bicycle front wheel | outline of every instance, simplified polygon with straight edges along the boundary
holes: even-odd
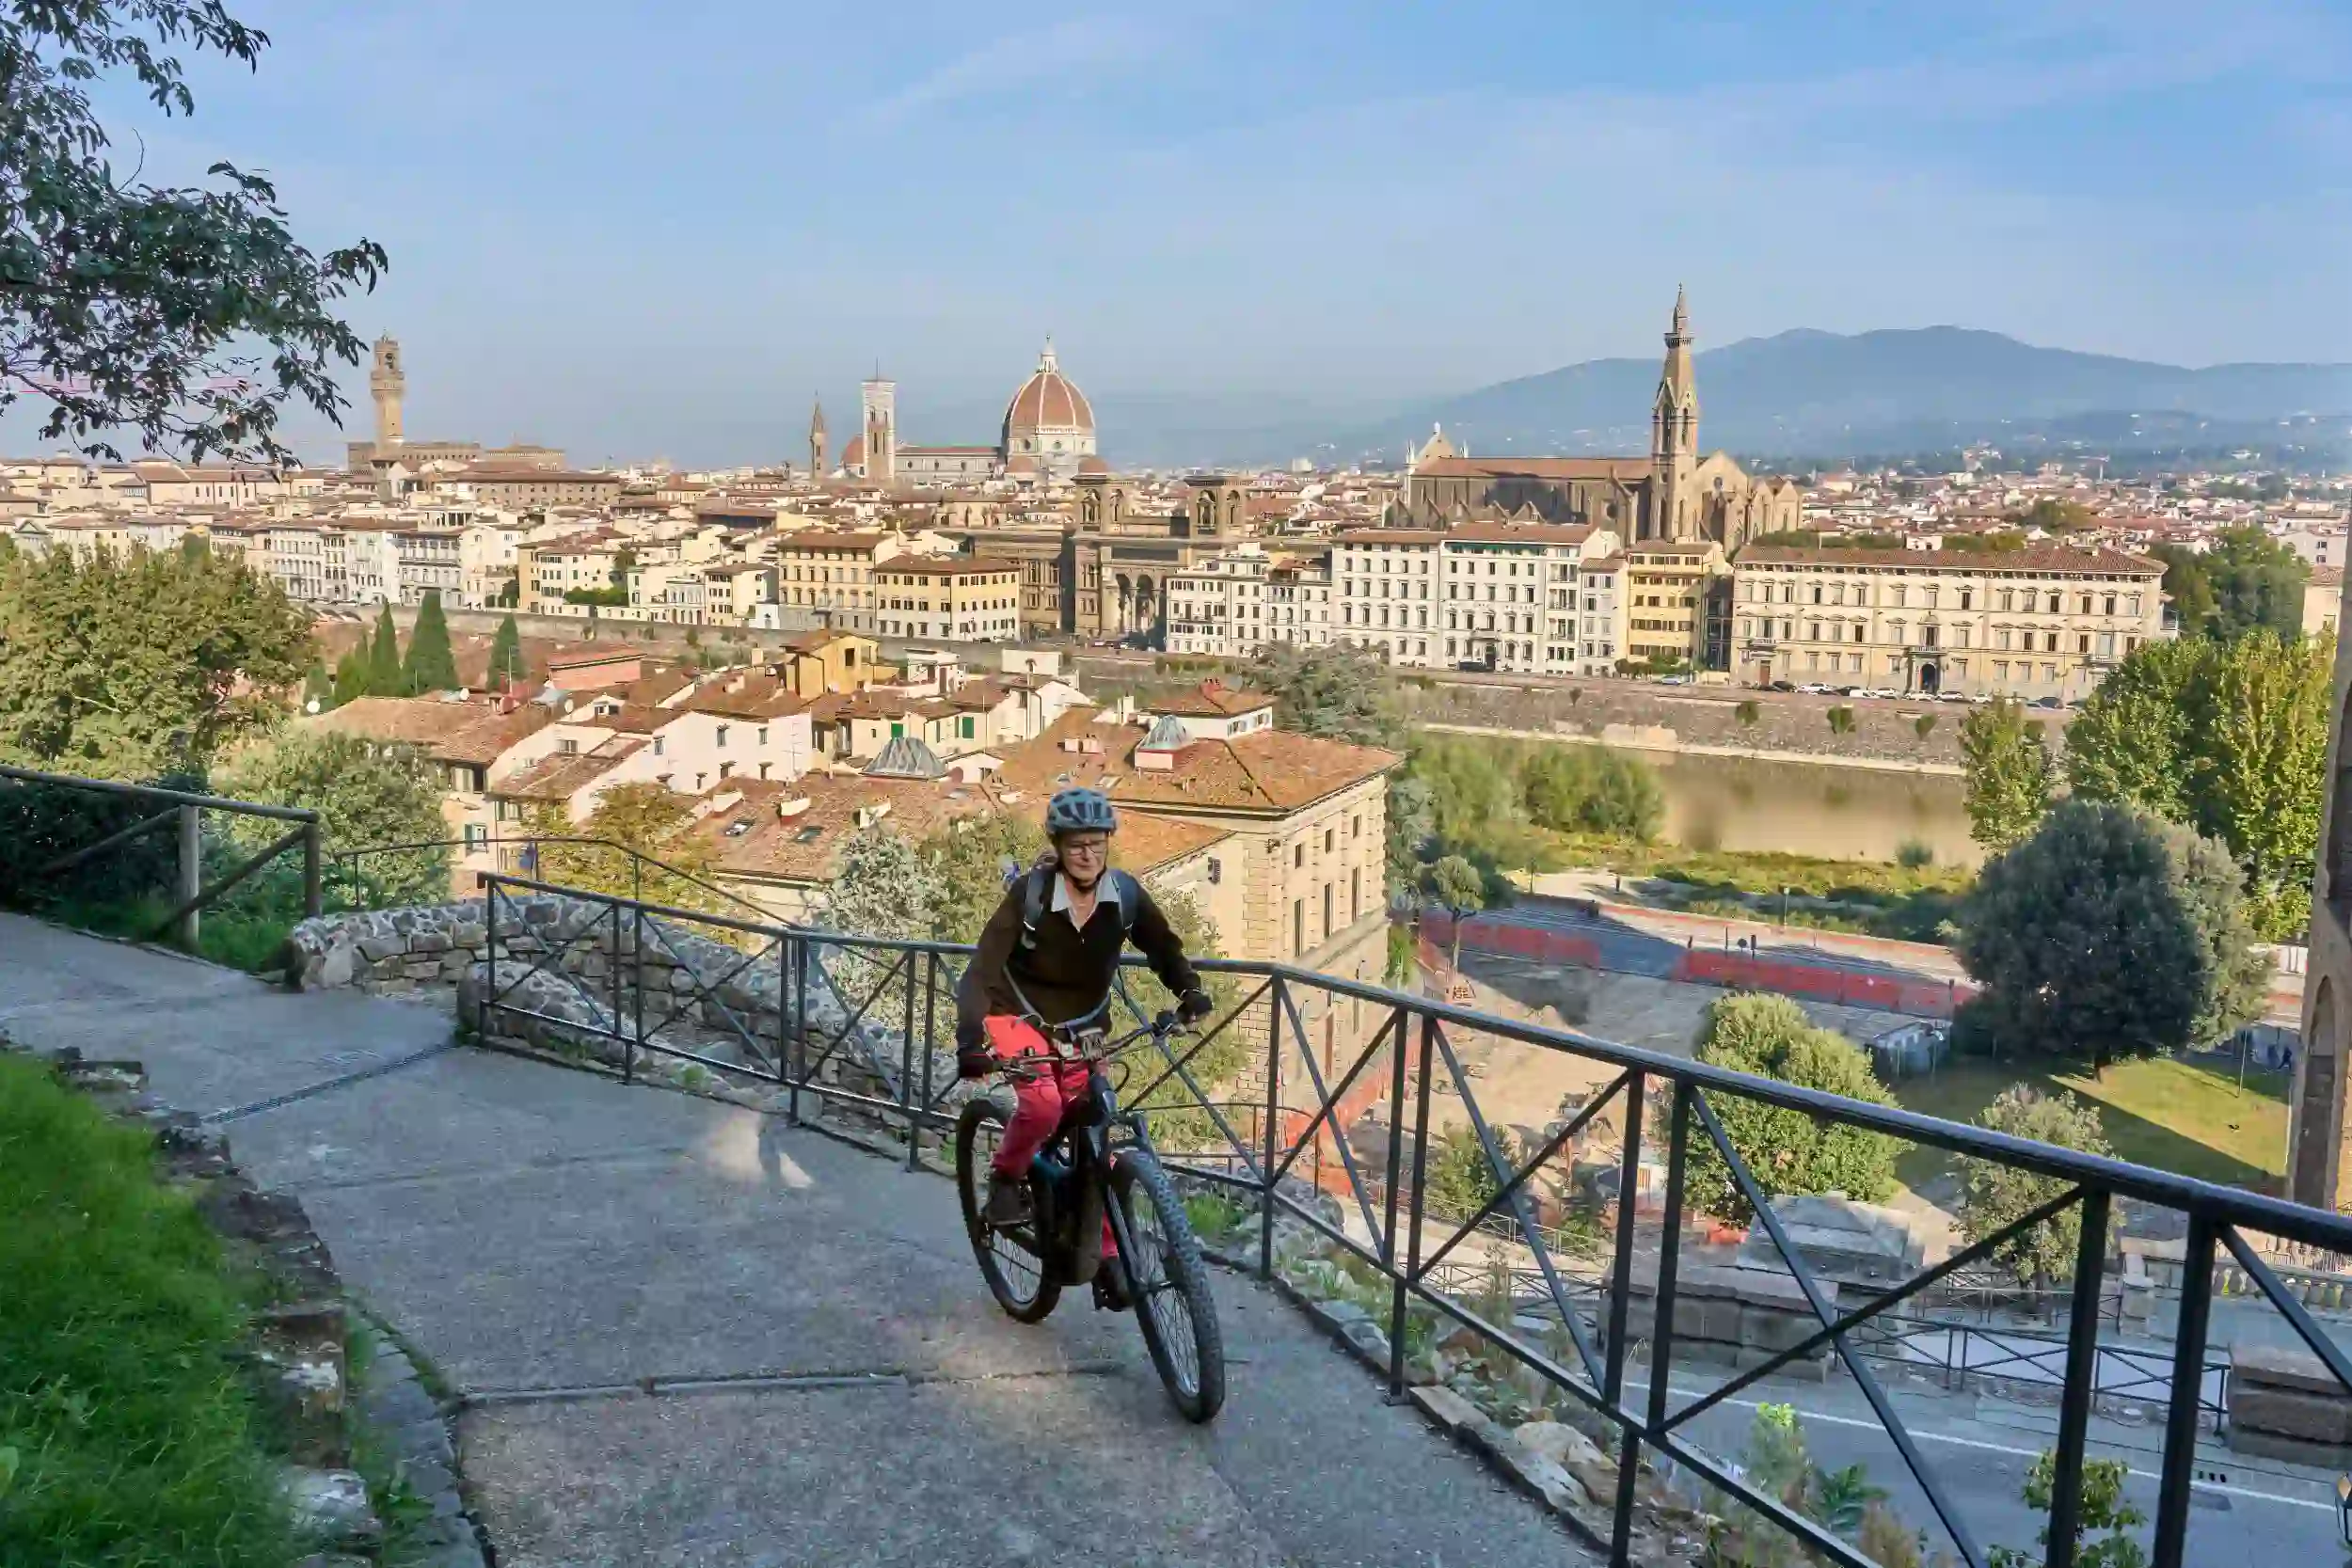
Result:
[[[1109,1185],[1124,1223],[1128,1247],[1124,1259],[1137,1320],[1152,1362],[1179,1412],[1188,1420],[1203,1424],[1214,1418],[1224,1402],[1226,1387],[1221,1335],[1204,1258],[1169,1176],[1150,1150],[1131,1147],[1119,1151]]]
[[[987,1098],[974,1098],[963,1106],[957,1125],[956,1156],[959,1194],[966,1227],[982,1276],[1002,1310],[1018,1321],[1032,1323],[1044,1320],[1057,1307],[1061,1288],[1052,1275],[1047,1254],[1034,1221],[1011,1227],[991,1225],[982,1212],[989,1168],[1007,1121],[1001,1107]]]

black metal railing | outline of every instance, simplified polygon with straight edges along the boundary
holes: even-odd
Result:
[[[417,883],[447,879],[452,896],[472,892],[476,871],[462,864],[465,858],[488,853],[499,872],[532,877],[539,876],[543,852],[549,847],[593,849],[614,855],[627,869],[632,899],[644,899],[646,889],[670,883],[689,889],[717,911],[772,920],[774,912],[714,880],[616,840],[586,835],[535,834],[486,836],[383,844],[327,852],[323,874],[327,907],[360,910],[397,907],[415,901],[424,891]]]
[[[1131,1078],[1125,1103],[1180,1111],[1198,1128],[1196,1147],[1162,1149],[1172,1167],[1247,1199],[1256,1215],[1256,1269],[1273,1273],[1278,1224],[1300,1227],[1378,1282],[1386,1296],[1386,1378],[1392,1398],[1408,1392],[1407,1343],[1416,1323],[1464,1329],[1550,1394],[1581,1406],[1616,1439],[1609,1542],[1613,1563],[1629,1561],[1645,1475],[1703,1483],[1710,1514],[1733,1508],[1777,1527],[1814,1560],[1873,1568],[1856,1541],[1762,1487],[1698,1439],[1702,1419],[1796,1363],[1835,1360],[1899,1459],[1901,1473],[1961,1562],[1983,1568],[1990,1555],[1945,1478],[1924,1453],[1877,1370],[1912,1359],[2045,1385],[2058,1401],[2044,1562],[2073,1568],[2094,1400],[2105,1392],[2166,1409],[2152,1545],[2154,1568],[2185,1568],[2199,1436],[2227,1404],[2206,1345],[2217,1256],[2225,1251],[2352,1398],[2352,1364],[2262,1258],[2278,1244],[2352,1252],[2352,1219],[2190,1179],[1275,963],[1208,960],[1200,966],[1240,992],[1205,1029]],[[951,1126],[958,1084],[932,1066],[953,1023],[952,993],[970,949],[742,920],[484,873],[492,957],[473,1026],[491,1034],[516,1016],[610,1041],[627,1077],[655,1055],[782,1087],[794,1120],[810,1099],[876,1114],[900,1132],[912,1165],[926,1135]],[[2044,1178],[2049,1195],[2023,1216],[1898,1283],[1874,1282],[1848,1307],[1791,1239],[1748,1154],[1726,1130],[1718,1107],[1738,1101],[1776,1107]],[[1677,1287],[1690,1238],[1693,1159],[1704,1149],[1773,1246],[1809,1328],[1694,1394],[1676,1378],[1707,1373],[1684,1345]],[[1905,1317],[1900,1310],[2068,1214],[2079,1217],[2064,1333],[2042,1339]],[[2111,1224],[2122,1202],[2185,1219],[2177,1331],[2169,1349],[2103,1339]],[[1506,1048],[1545,1053],[1606,1084],[1565,1120],[1515,1140],[1489,1117],[1463,1052]],[[1616,1181],[1603,1269],[1558,1254],[1559,1233],[1538,1223],[1542,1181],[1597,1134],[1612,1146]],[[1440,1217],[1431,1196],[1432,1091],[1450,1085],[1443,1111],[1473,1141],[1490,1190],[1472,1214]],[[553,970],[587,1005],[587,1022],[515,1000],[526,977]],[[541,923],[532,963],[499,952],[533,897],[566,898],[567,922]],[[1246,1097],[1196,1072],[1220,1038],[1246,1045]],[[1326,1069],[1306,1015],[1371,1017]],[[582,940],[601,944],[613,961],[584,977],[563,961]],[[1387,1113],[1376,1157],[1355,1148],[1368,1108]],[[850,1051],[870,1070],[862,1089],[825,1070]],[[1498,1309],[1473,1285],[1495,1267],[1513,1280]],[[1903,1348],[1928,1331],[1946,1337],[1936,1356]],[[1663,1143],[1662,1180],[1644,1185],[1656,1146]],[[648,962],[674,972],[659,988],[647,985]],[[1298,1178],[1320,1162],[1319,1191]]]
[[[300,854],[302,911],[314,916],[323,908],[322,819],[314,810],[246,801],[161,786],[96,780],[0,765],[0,789],[18,793],[5,803],[20,807],[31,804],[41,792],[68,799],[90,798],[114,807],[90,818],[67,820],[68,814],[19,813],[0,890],[7,902],[41,906],[72,900],[87,889],[94,869],[136,856],[151,857],[158,887],[132,886],[134,894],[162,894],[169,911],[130,931],[144,942],[170,939],[188,951],[199,946],[201,914],[285,856]],[[256,821],[284,823],[286,831],[257,848],[238,841],[225,859],[207,852],[207,813]],[[151,842],[169,832],[173,848],[156,857]],[[78,832],[101,835],[88,842],[68,845],[60,841]],[[46,816],[37,830],[28,823],[35,816]]]

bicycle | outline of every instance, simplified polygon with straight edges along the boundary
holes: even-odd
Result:
[[[1003,1070],[1017,1078],[1083,1062],[1089,1069],[1089,1088],[1033,1161],[1029,1175],[1031,1214],[1018,1224],[995,1225],[983,1214],[990,1160],[1007,1119],[1002,1105],[984,1096],[965,1103],[956,1127],[957,1177],[963,1215],[982,1276],[1002,1310],[1020,1323],[1038,1323],[1053,1312],[1065,1287],[1094,1284],[1099,1308],[1135,1309],[1151,1360],[1180,1414],[1196,1424],[1212,1420],[1225,1399],[1225,1374],[1220,1330],[1202,1253],[1171,1179],[1154,1151],[1142,1113],[1121,1113],[1107,1068],[1120,1053],[1145,1040],[1163,1045],[1178,1029],[1174,1013],[1163,1013],[1151,1023],[1113,1041],[1096,1031],[1057,1039],[1055,1053],[1009,1062]],[[1115,1255],[1102,1257],[1101,1239],[1106,1221]]]

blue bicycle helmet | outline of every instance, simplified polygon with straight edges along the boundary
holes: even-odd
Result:
[[[1081,832],[1098,832],[1109,834],[1117,832],[1117,815],[1107,795],[1101,790],[1089,787],[1071,787],[1057,792],[1048,803],[1044,826],[1049,838],[1057,839],[1066,834]]]

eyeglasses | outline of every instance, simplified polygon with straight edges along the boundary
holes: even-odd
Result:
[[[1063,841],[1059,847],[1063,854],[1101,854],[1106,852],[1108,840],[1102,838],[1071,838]]]

